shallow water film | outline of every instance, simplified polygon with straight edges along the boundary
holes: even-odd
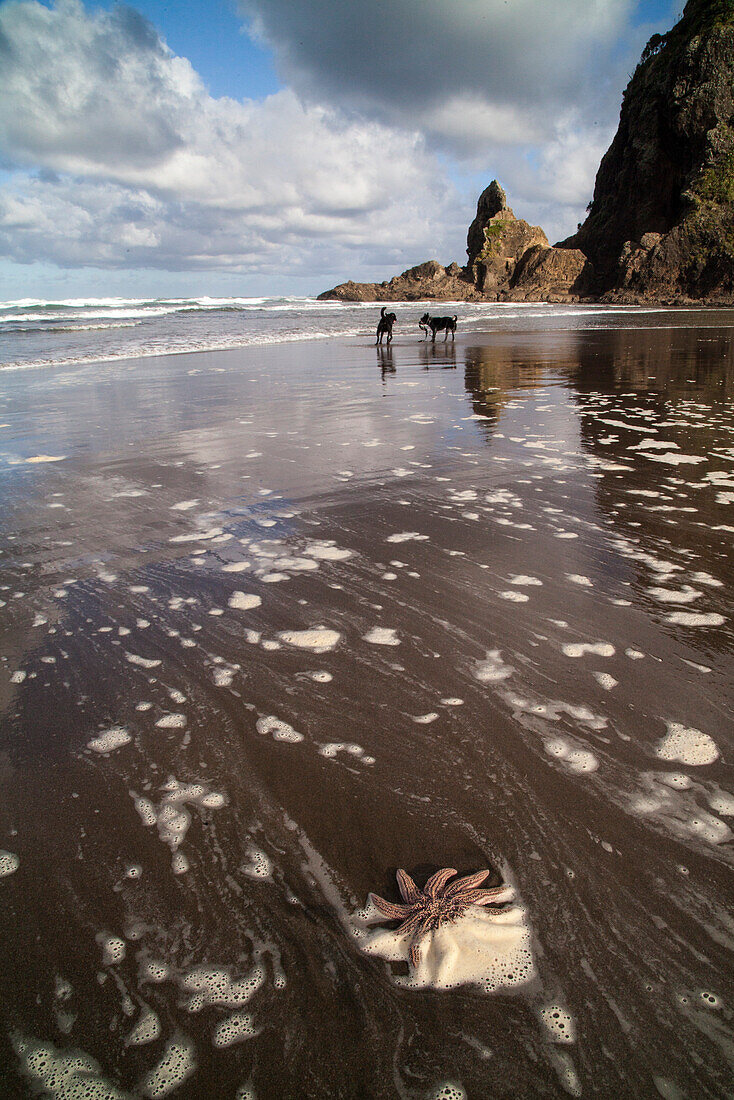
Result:
[[[430,346],[400,332],[389,350],[357,337],[3,373],[0,385],[0,628],[0,891],[2,919],[0,1078],[3,1097],[352,1098],[616,1097],[730,1097],[732,1085],[732,705],[734,693],[734,311],[622,312],[522,318]],[[422,887],[437,870],[491,871],[482,888],[507,885],[497,905],[471,909],[421,938],[418,966],[409,963],[410,942],[368,897],[400,903],[399,867]]]

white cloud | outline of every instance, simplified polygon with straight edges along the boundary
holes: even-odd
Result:
[[[21,177],[0,196],[0,239],[5,254],[25,262],[42,257],[62,264],[91,263],[104,266],[221,267],[244,265],[257,270],[305,269],[316,260],[333,271],[340,257],[384,266],[404,251],[418,260],[447,241],[455,195],[419,134],[363,120],[349,120],[316,104],[304,106],[292,91],[284,90],[260,102],[210,97],[188,62],[172,55],[148,24],[128,10],[88,14],[77,0],[61,0],[50,10],[31,0],[13,0],[0,7],[0,141],[5,152],[18,166],[47,169],[40,179]],[[438,231],[426,221],[426,210],[437,215]]]
[[[0,255],[22,263],[45,260],[63,266],[238,271],[311,275],[324,285],[347,277],[382,278],[427,258],[464,260],[465,236],[477,194],[464,198],[450,180],[464,172],[476,173],[478,193],[494,175],[501,179],[519,216],[538,216],[551,237],[572,231],[591,193],[594,173],[611,131],[626,61],[619,47],[634,0],[460,0],[360,0],[239,0],[260,36],[273,47],[282,72],[293,85],[259,102],[211,97],[187,59],[173,55],[149,22],[128,7],[90,12],[77,0],[57,0],[52,8],[32,0],[3,0],[0,4],[0,161],[11,168],[10,180],[0,193]]]

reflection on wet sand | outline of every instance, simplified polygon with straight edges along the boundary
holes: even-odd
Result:
[[[727,1096],[731,1073],[732,723],[734,412],[731,402],[731,317],[714,314],[715,327],[616,329],[503,332],[440,346],[400,343],[377,351],[345,341],[176,358],[4,380],[0,474],[6,506],[0,518],[5,669],[0,675],[0,871],[6,954],[0,972],[2,1095],[236,1097]],[[421,888],[441,866],[465,873],[487,868],[513,901],[503,922],[471,914],[427,941],[419,973],[399,936],[369,929],[368,892],[399,902],[394,873],[405,867]]]

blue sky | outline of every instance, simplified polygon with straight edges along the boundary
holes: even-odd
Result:
[[[493,177],[500,179],[517,214],[543,226],[552,240],[567,235],[584,216],[598,162],[616,127],[622,91],[650,34],[668,29],[682,12],[679,0],[392,0],[364,0],[358,5],[339,0],[145,0],[125,6],[76,0],[0,0],[0,300],[34,296],[314,293],[349,277],[380,280],[426,258],[463,262],[467,227],[479,192]]]

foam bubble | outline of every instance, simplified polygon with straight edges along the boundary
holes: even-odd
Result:
[[[16,872],[20,865],[20,858],[15,854],[5,850],[0,850],[0,877],[4,877],[12,874]]]
[[[576,1038],[576,1032],[574,1020],[570,1013],[558,1004],[551,1004],[541,1009],[539,1015],[554,1042],[561,1043],[573,1043]]]
[[[305,554],[318,560],[330,561],[345,560],[353,556],[352,551],[342,548],[336,546],[333,541],[318,541],[310,544],[304,551]]]
[[[186,727],[186,715],[178,713],[170,713],[163,716],[155,723],[156,727],[164,729],[177,729]]]
[[[181,987],[189,996],[188,1011],[197,1012],[206,1007],[221,1006],[228,1008],[237,1008],[247,1003],[263,984],[265,980],[265,970],[259,963],[243,978],[233,979],[228,969],[224,967],[198,966],[188,973],[181,982]]]
[[[386,541],[390,543],[401,543],[409,541],[423,541],[428,540],[429,536],[418,532],[399,532],[387,537]]]
[[[689,626],[693,627],[698,626],[722,626],[726,621],[725,617],[718,613],[695,613],[678,611],[671,613],[666,616],[666,621],[675,625]]]
[[[610,657],[614,655],[615,651],[615,647],[609,643],[569,643],[562,646],[562,652],[567,656],[571,658],[579,658],[586,654],[592,654],[604,657]]]
[[[608,673],[596,671],[592,673],[597,681],[603,689],[609,691],[613,689],[618,685],[618,681]]]
[[[289,724],[273,716],[266,716],[258,719],[256,725],[258,733],[265,735],[270,734],[275,740],[287,742],[296,743],[304,740],[303,735],[297,731]]]
[[[261,606],[262,600],[260,596],[250,593],[245,593],[241,591],[234,591],[228,602],[228,606],[234,609],[241,610],[249,610]]]
[[[428,1094],[427,1100],[467,1100],[467,1094],[462,1085],[453,1081],[447,1081],[439,1084]]]
[[[146,659],[139,655],[132,653],[126,653],[126,658],[129,663],[145,668],[150,669],[155,668],[161,665],[161,661],[157,659]]]
[[[254,1025],[253,1018],[249,1013],[239,1012],[228,1016],[217,1025],[212,1040],[214,1047],[219,1049],[229,1047],[235,1043],[258,1034]]]
[[[124,727],[116,726],[102,733],[87,743],[87,747],[93,751],[100,754],[108,754],[131,742],[132,738],[128,730]]]
[[[392,646],[396,646],[400,644],[400,640],[397,636],[397,631],[392,628],[373,627],[367,634],[363,636],[363,640],[371,644]]]
[[[159,1019],[156,1013],[151,1009],[144,1007],[138,1022],[125,1038],[125,1043],[132,1046],[143,1045],[153,1041],[158,1038],[161,1032],[161,1027]]]
[[[681,723],[673,722],[666,722],[668,732],[665,737],[660,740],[655,750],[657,756],[661,759],[671,761],[677,761],[688,765],[699,766],[710,764],[719,758],[719,751],[713,739],[707,734],[697,729],[684,727]]]
[[[249,844],[248,849],[249,863],[244,865],[241,869],[243,873],[249,877],[257,879],[267,879],[272,877],[272,873],[273,867],[272,862],[264,851],[252,844]]]
[[[514,668],[503,661],[500,650],[489,650],[484,661],[476,663],[473,671],[474,678],[484,683],[501,682],[513,674]]]
[[[113,966],[123,961],[126,954],[126,945],[124,940],[118,937],[105,933],[98,933],[95,938],[102,948],[103,953],[103,957],[102,961],[104,966]]]
[[[13,1033],[11,1039],[14,1050],[20,1061],[21,1071],[30,1079],[33,1095],[40,1093],[55,1100],[129,1100],[130,1095],[103,1077],[98,1063],[86,1053],[78,1049],[59,1050],[50,1042],[42,1042]]]
[[[151,1099],[168,1095],[196,1071],[195,1049],[190,1040],[181,1036],[169,1041],[159,1062],[143,1079],[140,1084],[140,1090],[144,1097]]]
[[[334,649],[342,637],[339,632],[322,627],[316,627],[308,630],[280,632],[279,637],[288,644],[300,648],[306,648],[318,653],[324,652]]]
[[[517,603],[529,601],[529,596],[525,593],[512,590],[507,590],[498,593],[498,596],[503,599],[508,601]]]

